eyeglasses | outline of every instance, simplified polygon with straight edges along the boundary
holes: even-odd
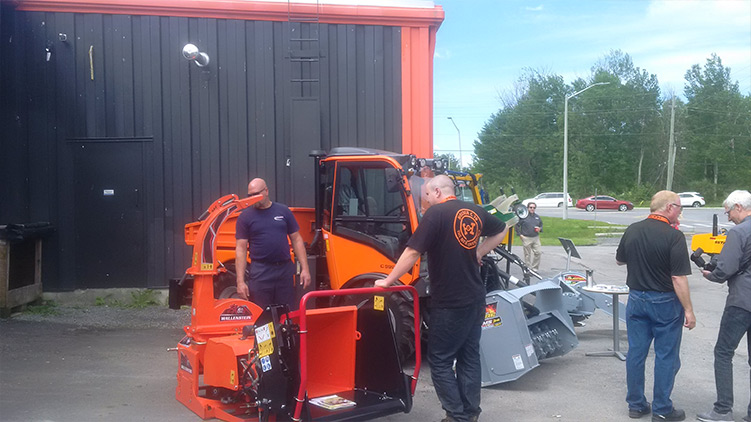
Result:
[[[266,187],[262,189],[261,190],[254,193],[248,193],[248,197],[254,196],[258,195],[267,190],[267,187]]]
[[[676,207],[681,208],[682,206],[681,204],[671,203],[669,204],[672,205]]]
[[[527,208],[533,210],[537,208],[533,206],[534,207],[529,207]]]
[[[731,208],[724,212],[724,214],[729,216],[729,214],[733,211],[734,207],[732,208]]]

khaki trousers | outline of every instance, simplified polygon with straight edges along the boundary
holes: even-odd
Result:
[[[535,236],[531,237],[527,236],[520,236],[523,244],[524,255],[524,259],[528,266],[538,272],[540,263],[541,253],[541,244],[539,236]]]

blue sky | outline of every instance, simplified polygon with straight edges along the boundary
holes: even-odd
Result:
[[[438,31],[434,65],[434,148],[436,153],[452,153],[459,157],[459,144],[457,131],[447,117],[451,116],[461,132],[461,145],[464,165],[471,164],[472,144],[490,115],[501,108],[500,96],[511,92],[526,67],[562,76],[568,84],[580,77],[586,79],[597,60],[618,49],[630,55],[635,66],[657,75],[663,96],[669,96],[670,91],[682,97],[685,73],[694,63],[702,66],[712,53],[717,53],[726,67],[731,67],[731,79],[738,81],[742,94],[751,95],[751,0],[654,0],[433,0],[444,8],[445,20]]]

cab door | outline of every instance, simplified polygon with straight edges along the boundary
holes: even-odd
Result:
[[[406,195],[403,190],[390,188],[387,182],[387,170],[395,168],[387,160],[358,161],[341,160],[334,165],[328,164],[328,178],[331,182],[325,187],[323,232],[326,251],[326,259],[329,270],[331,289],[339,289],[359,275],[370,273],[388,274],[403,251],[412,232]],[[405,280],[412,276],[409,274],[404,276]]]

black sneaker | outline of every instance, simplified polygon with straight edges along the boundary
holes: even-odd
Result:
[[[633,419],[637,419],[642,417],[651,413],[651,406],[648,402],[646,407],[642,409],[633,409],[629,408],[629,417]]]
[[[652,419],[653,422],[668,421],[681,421],[685,420],[685,411],[681,409],[674,408],[671,413],[663,415],[653,414]]]

